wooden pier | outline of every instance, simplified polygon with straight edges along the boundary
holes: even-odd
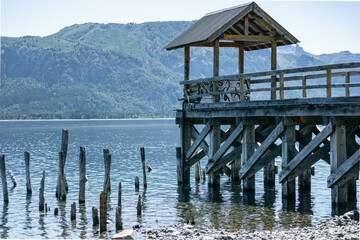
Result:
[[[360,77],[360,62],[346,63],[290,69],[277,70],[277,46],[295,44],[299,41],[253,2],[248,4],[208,14],[166,46],[167,50],[184,48],[184,79],[181,83],[184,87],[184,94],[182,98],[182,109],[177,110],[176,122],[180,127],[180,146],[177,150],[178,168],[178,183],[187,186],[190,181],[190,168],[202,159],[207,159],[206,168],[209,186],[218,186],[220,182],[220,172],[226,172],[234,182],[242,181],[244,195],[254,193],[256,189],[254,176],[259,170],[264,169],[264,187],[275,187],[275,174],[279,173],[279,180],[282,185],[282,197],[286,200],[295,200],[295,181],[297,177],[299,190],[309,191],[311,187],[311,177],[314,173],[313,165],[321,159],[331,165],[328,178],[323,180],[331,190],[332,203],[334,208],[346,207],[349,200],[356,198],[356,180],[358,180],[360,152],[356,138],[360,138]],[[213,77],[190,80],[190,51],[192,47],[213,47]],[[250,51],[270,48],[271,61],[268,72],[244,73],[244,51]],[[233,47],[238,49],[238,74],[219,77],[219,52],[221,47]],[[278,156],[282,158],[281,169],[276,168],[275,160]]]

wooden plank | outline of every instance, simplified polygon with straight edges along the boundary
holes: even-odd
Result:
[[[198,138],[199,133],[195,127],[193,125],[191,128],[191,133],[192,137],[196,138],[194,139]],[[205,140],[201,142],[200,145],[200,147],[205,151],[206,155],[208,151],[208,147],[209,147]]]
[[[355,166],[357,164],[359,164],[360,160],[360,149],[357,151],[349,158],[343,163],[333,172],[331,174],[328,178],[327,181],[327,186],[328,188],[332,187],[337,183],[343,178],[344,178],[346,174],[352,170]]]
[[[303,76],[302,82],[302,86],[304,87],[302,91],[303,98],[307,98],[306,90],[307,82],[306,83],[307,79],[306,76]]]
[[[200,134],[199,134],[194,142],[191,146],[186,153],[186,159],[189,159],[195,151],[199,146],[204,139],[205,139],[209,132],[210,132],[211,128],[210,124],[208,123],[203,129]]]
[[[248,35],[232,35],[224,34],[222,40],[227,40],[243,42],[247,41],[254,42],[275,42],[275,37],[270,36],[266,36]]]
[[[242,78],[249,78],[267,76],[283,74],[297,73],[310,72],[327,70],[332,69],[356,68],[360,67],[360,62],[353,62],[349,63],[333,64],[317,66],[309,67],[294,68],[290,69],[275,70],[260,72],[229,75],[216,77],[196,79],[193,80],[183,81],[179,83],[189,85],[194,83],[209,82],[225,80],[238,80]]]
[[[206,167],[206,172],[209,173],[211,172],[216,165],[216,162],[223,156],[233,143],[243,131],[244,127],[242,121],[234,130],[229,137],[220,147],[213,156],[214,157],[210,158],[208,163]]]
[[[345,81],[346,84],[350,84],[350,72],[346,72],[346,76]],[[350,96],[350,92],[349,87],[346,87],[345,90],[345,96],[348,97]]]
[[[317,146],[321,144],[326,138],[330,136],[330,135],[333,131],[333,127],[331,121],[315,138],[311,140],[311,142],[304,147],[290,162],[290,163],[285,166],[282,170],[279,175],[279,180],[281,183],[285,180],[286,180],[289,174],[295,170],[303,160],[307,158],[314,150]]]
[[[257,163],[273,143],[277,140],[284,130],[284,127],[283,122],[280,122],[264,141],[261,145],[243,166],[240,170],[240,178],[242,179],[248,175],[251,170],[252,170],[253,166],[257,164]],[[256,172],[252,172],[253,175]]]
[[[280,74],[280,99],[284,99],[284,88],[283,90],[284,86],[284,74]]]
[[[245,15],[244,20],[244,35],[249,35],[249,16],[247,15]]]
[[[199,161],[208,154],[203,150],[202,150],[200,151],[192,157],[186,161],[185,170],[186,171],[188,171],[191,167],[192,166]]]
[[[228,154],[224,156],[216,162],[216,163],[213,168],[213,171],[217,171],[221,169],[223,167],[228,163],[233,161],[239,157],[240,154],[241,156],[242,150],[242,146],[238,146],[240,147],[237,147],[232,151]]]
[[[219,45],[220,48],[223,47],[235,48],[239,48],[239,44],[236,42],[220,42]],[[201,43],[191,46],[194,47],[213,47],[214,45],[214,43],[213,42],[210,42],[206,43]]]
[[[326,70],[327,74],[327,96],[328,98],[331,97],[331,85],[330,87],[331,83],[331,69],[327,69],[329,70]]]

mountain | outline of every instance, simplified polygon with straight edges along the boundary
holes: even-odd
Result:
[[[182,21],[180,22],[150,22],[139,24],[107,24],[89,23],[69,26],[62,29],[57,33],[46,37],[25,36],[19,38],[1,37],[1,70],[0,93],[0,119],[29,118],[100,118],[173,116],[173,109],[181,107],[177,99],[182,96],[182,88],[179,84],[183,76],[183,50],[165,51],[164,46],[194,23]],[[342,52],[333,54],[313,55],[304,51],[299,45],[279,47],[278,68],[290,68],[340,62],[360,61],[360,54],[353,54],[349,52]],[[192,78],[207,77],[212,76],[212,52],[210,48],[196,48],[191,50],[191,58],[190,73]],[[245,72],[269,70],[270,66],[270,51],[266,49],[245,53]],[[220,60],[220,74],[235,74],[237,70],[237,49],[221,49]]]

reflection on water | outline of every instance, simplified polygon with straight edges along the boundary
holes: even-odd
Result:
[[[130,229],[139,223],[145,228],[158,228],[175,224],[179,222],[191,222],[198,226],[204,226],[234,230],[244,229],[253,230],[269,230],[299,226],[307,226],[315,224],[331,216],[331,191],[326,186],[326,180],[330,172],[329,165],[323,162],[316,163],[317,174],[312,179],[312,192],[299,192],[295,201],[281,200],[281,185],[277,183],[275,188],[264,188],[262,171],[255,175],[256,191],[252,194],[244,194],[240,183],[233,183],[225,176],[221,176],[221,186],[216,188],[208,187],[207,182],[202,180],[196,184],[192,170],[190,186],[177,187],[175,149],[178,145],[179,131],[173,120],[128,120],[100,121],[66,121],[0,122],[0,149],[7,157],[7,169],[12,169],[18,181],[18,186],[9,191],[9,205],[0,201],[2,208],[0,226],[0,238],[110,238],[115,232],[115,211],[117,203],[117,190],[110,193],[107,200],[108,221],[108,232],[99,233],[99,226],[92,227],[92,207],[99,207],[99,196],[103,188],[104,171],[103,148],[109,148],[112,155],[111,178],[111,189],[117,189],[118,183],[122,181],[122,220],[124,229]],[[58,155],[61,139],[61,128],[70,128],[68,154],[65,170],[69,186],[67,202],[56,200],[55,193],[58,170]],[[76,221],[70,221],[71,202],[78,202],[79,178],[79,145],[87,148],[87,176],[89,180],[86,184],[86,202],[78,205]],[[42,169],[47,171],[45,198],[49,207],[59,209],[59,216],[54,216],[53,211],[44,214],[38,212],[38,191],[40,184]],[[139,189],[134,190],[134,177],[139,176],[142,184],[142,168],[139,147],[146,147],[146,161],[153,167],[153,171],[147,175],[148,188],[144,189],[141,183]],[[23,157],[26,150],[31,152],[30,169],[34,192],[32,197],[26,195],[26,181],[25,166]],[[136,209],[139,194],[142,198],[142,217],[138,220]],[[356,208],[356,202],[346,209]],[[337,213],[345,209],[336,209]]]

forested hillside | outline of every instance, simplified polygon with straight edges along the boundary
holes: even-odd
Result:
[[[165,51],[164,46],[190,26],[194,22],[149,22],[141,24],[105,24],[89,23],[67,27],[52,35],[45,37],[26,36],[19,38],[1,37],[1,44],[0,119],[57,118],[101,118],[173,116],[173,109],[181,107],[177,100],[182,96],[182,89],[178,82],[182,80],[183,66],[183,50]],[[327,54],[316,56],[306,52],[298,46],[279,47],[278,68],[288,68],[340,62],[360,61],[360,54],[353,54],[347,51],[333,54]],[[212,76],[212,53],[210,48],[198,48],[191,51],[191,78]],[[268,70],[270,65],[270,53],[268,49],[245,53],[245,72]],[[233,49],[222,49],[220,57],[220,74],[234,74],[237,70],[237,51]]]

